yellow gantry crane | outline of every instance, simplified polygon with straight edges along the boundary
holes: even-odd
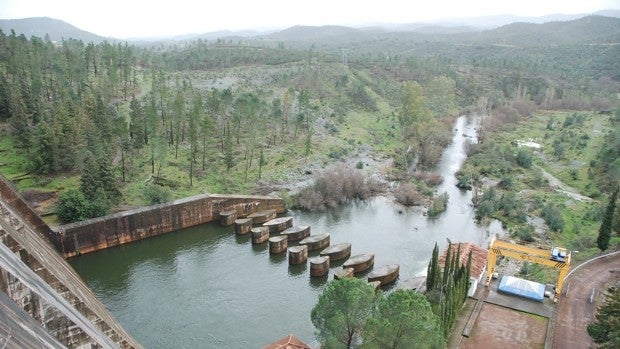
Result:
[[[504,256],[520,260],[547,266],[554,268],[559,270],[558,278],[555,285],[554,302],[557,302],[562,289],[562,287],[570,268],[571,253],[560,247],[555,247],[551,249],[544,249],[531,246],[517,244],[495,238],[491,243],[488,250],[487,275],[486,286],[488,287],[491,281],[496,265],[497,256]]]

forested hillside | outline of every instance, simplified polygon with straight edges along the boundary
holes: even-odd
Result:
[[[493,132],[503,123],[519,123],[541,110],[614,111],[618,106],[616,95],[620,90],[618,19],[592,17],[564,23],[560,29],[550,24],[506,27],[483,33],[438,34],[367,32],[342,27],[296,28],[268,37],[204,40],[139,48],[126,43],[95,43],[66,39],[56,44],[47,39],[0,33],[0,171],[40,204],[41,212],[55,212],[58,197],[68,205],[58,212],[62,222],[90,217],[126,207],[154,203],[201,192],[285,192],[314,173],[341,161],[355,164],[360,170],[372,162],[390,179],[412,184],[421,197],[433,196],[433,176],[430,172],[450,138],[453,117],[466,110],[492,115],[481,132]],[[618,149],[613,156],[602,158],[595,166],[616,166]],[[604,170],[592,174],[603,179]],[[421,199],[413,202],[422,205],[429,202]],[[603,194],[609,187],[595,188]],[[604,130],[611,121],[602,120]]]

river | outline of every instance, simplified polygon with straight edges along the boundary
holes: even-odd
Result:
[[[332,279],[333,267],[328,278],[310,278],[307,265],[290,267],[286,255],[270,256],[267,245],[253,246],[247,236],[236,236],[231,228],[222,228],[213,223],[73,258],[70,263],[124,327],[147,348],[233,348],[260,347],[292,333],[308,343],[314,342],[314,329],[310,319],[310,312],[328,279]],[[449,196],[448,210],[435,218],[425,217],[421,208],[405,208],[384,197],[350,203],[324,213],[289,212],[297,225],[310,225],[313,233],[331,232],[331,243],[351,242],[353,254],[368,252],[375,253],[375,265],[401,264],[400,281],[424,272],[436,241],[443,249],[448,240],[474,242],[486,247],[490,235],[502,230],[496,221],[486,228],[475,224],[470,192],[463,192],[456,188],[454,174],[461,166],[466,157],[464,146],[467,139],[475,142],[476,129],[475,118],[462,116],[457,119],[452,143],[444,153],[437,170],[445,180],[436,190],[440,193],[447,192]]]

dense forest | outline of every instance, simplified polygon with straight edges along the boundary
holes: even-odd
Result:
[[[587,210],[591,222],[570,229],[591,228],[619,179],[618,93],[620,89],[620,19],[592,16],[573,21],[542,24],[515,24],[488,31],[450,34],[430,34],[381,31],[369,32],[339,27],[301,27],[266,36],[140,45],[109,41],[98,43],[69,39],[60,41],[0,32],[0,171],[19,186],[43,213],[56,213],[60,222],[78,220],[129,207],[160,202],[201,192],[277,193],[292,204],[312,208],[324,208],[354,197],[362,198],[386,188],[370,179],[374,163],[388,164],[383,170],[396,198],[403,203],[429,206],[437,215],[447,200],[432,190],[441,180],[432,171],[446,145],[451,141],[453,118],[461,113],[479,113],[485,119],[479,130],[481,144],[471,145],[470,158],[459,178],[461,188],[481,191],[476,203],[479,218],[496,217],[513,227],[523,225],[526,216],[565,216],[570,209],[554,199],[532,195],[523,200],[524,191],[543,187],[539,167],[568,182],[596,201]],[[514,135],[542,137],[548,144],[542,153],[516,146]],[[316,175],[315,186],[291,198],[288,190]],[[591,140],[583,125],[595,128],[602,136]],[[542,123],[542,132],[532,135],[521,131]],[[544,165],[549,158],[560,164],[557,171]],[[515,230],[522,239],[531,238],[531,230]],[[496,180],[500,185],[489,190],[487,179]]]

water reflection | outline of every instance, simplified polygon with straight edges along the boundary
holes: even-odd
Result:
[[[312,288],[316,290],[322,290],[323,286],[333,277],[332,273],[329,273],[325,275],[320,277],[309,277],[309,283]]]
[[[267,242],[259,244],[252,244],[252,250],[256,255],[260,255],[263,254],[268,251],[269,243]]]
[[[288,260],[287,257],[287,253],[271,254],[270,252],[269,256],[269,260],[272,264],[276,265],[280,264],[286,260]]]
[[[308,270],[307,263],[302,263],[304,264],[294,265],[289,265],[288,270],[288,275],[294,277],[302,275],[306,276],[309,275],[309,271],[306,270]]]

